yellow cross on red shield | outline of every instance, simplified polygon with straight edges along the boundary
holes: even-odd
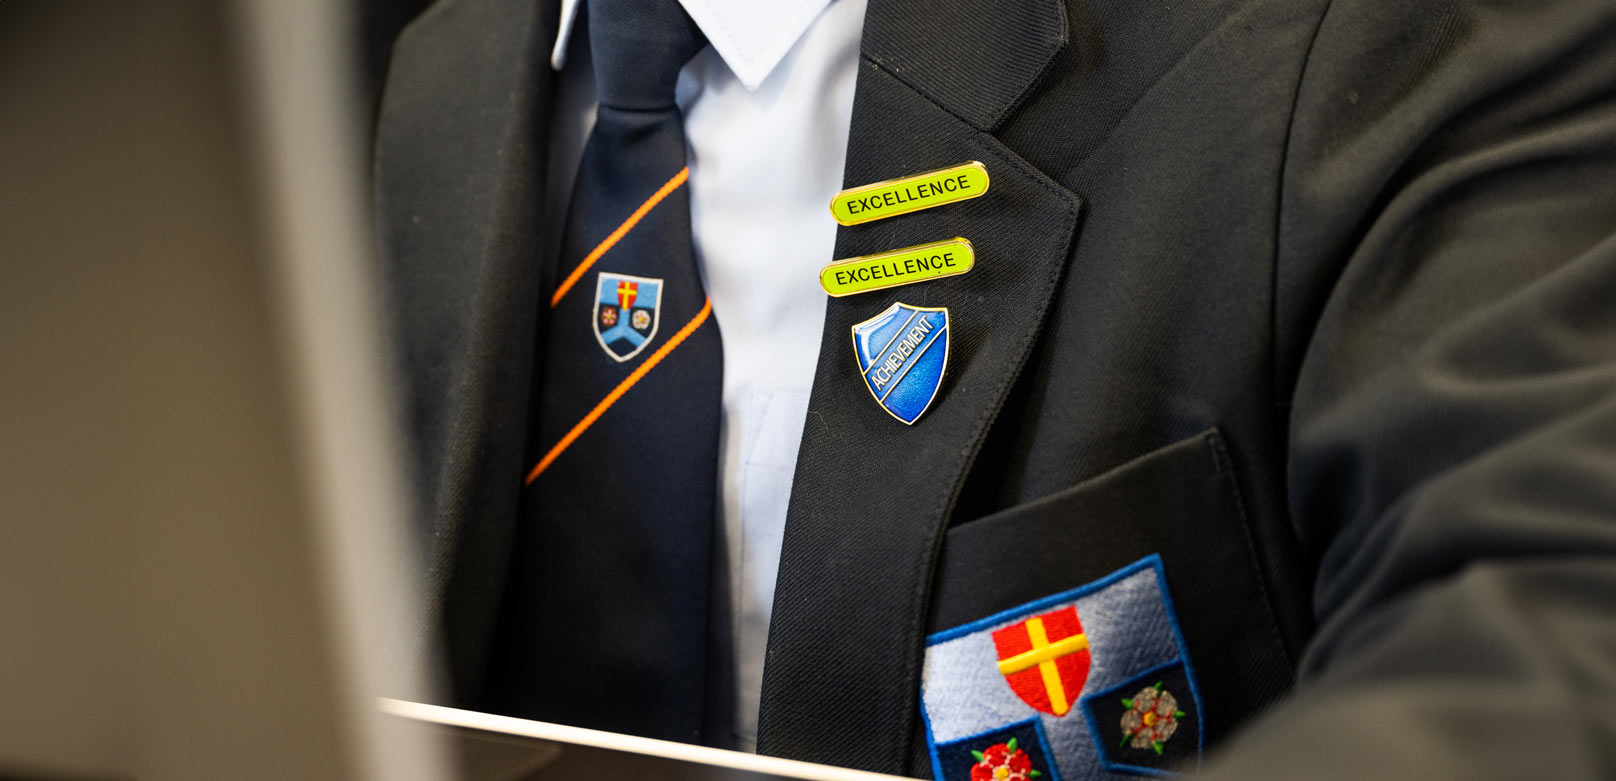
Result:
[[[623,310],[627,311],[633,305],[638,293],[638,284],[626,281],[620,281],[617,286],[616,290],[619,303]]]
[[[1090,666],[1090,653],[1087,639],[1075,607],[1069,606],[1058,610],[1029,618],[1019,623],[993,631],[992,636],[997,652],[999,670],[1018,697],[1036,710],[1060,717],[1070,710],[1086,681]]]

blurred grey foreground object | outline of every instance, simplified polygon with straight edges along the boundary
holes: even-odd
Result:
[[[251,2],[0,3],[0,461],[0,776],[195,779],[443,778],[432,741],[404,740],[373,710],[374,695],[417,691],[408,660],[387,657],[390,621],[409,614],[393,460],[370,307],[359,165],[340,46],[342,5],[315,0]]]

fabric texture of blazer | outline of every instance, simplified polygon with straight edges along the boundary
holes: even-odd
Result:
[[[1211,770],[1233,777],[1599,778],[1616,774],[1616,7],[1605,0],[1541,2],[1238,0],[1148,4],[1107,0],[869,0],[845,175],[848,187],[976,160],[991,171],[992,189],[977,200],[839,230],[837,258],[963,236],[978,252],[971,274],[830,301],[790,505],[765,671],[760,752],[893,773],[931,773],[918,695],[927,636],[1102,578],[1146,556],[1159,556],[1198,683]],[[524,472],[523,446],[541,279],[537,266],[557,2],[438,0],[396,41],[376,133],[378,228],[430,572],[428,632],[441,639],[452,704],[477,708],[505,676],[493,642],[510,559]],[[848,330],[896,301],[951,310],[950,368],[933,407],[913,428],[894,421],[862,389]]]

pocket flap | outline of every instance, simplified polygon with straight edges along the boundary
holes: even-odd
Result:
[[[1186,648],[1198,679],[1205,719],[1201,727],[1209,745],[1288,688],[1295,669],[1280,636],[1257,561],[1231,464],[1220,435],[1214,428],[1152,452],[1056,494],[956,526],[946,534],[933,595],[930,633],[944,632],[1100,581],[1154,556],[1163,574],[1165,598],[1177,616]]]

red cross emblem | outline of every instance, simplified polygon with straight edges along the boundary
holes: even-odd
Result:
[[[991,632],[998,656],[998,669],[1019,698],[1037,710],[1059,717],[1068,713],[1082,689],[1090,669],[1090,653],[1087,639],[1075,608],[1070,606]]]
[[[638,284],[633,282],[620,281],[617,286],[616,290],[619,303],[622,309],[626,311],[630,309],[637,296],[638,288]]]

